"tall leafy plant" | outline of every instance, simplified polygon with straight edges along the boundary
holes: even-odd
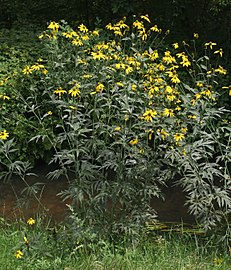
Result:
[[[113,239],[124,233],[130,235],[137,233],[148,220],[155,218],[155,210],[149,206],[152,196],[160,197],[163,185],[174,183],[174,175],[178,174],[178,184],[182,186],[187,194],[189,209],[204,225],[210,228],[220,222],[222,216],[227,216],[231,208],[227,165],[230,160],[230,138],[227,134],[230,130],[226,121],[222,121],[224,108],[217,108],[217,100],[222,91],[227,94],[227,84],[223,89],[219,79],[228,72],[220,65],[212,66],[210,57],[222,56],[222,49],[214,48],[216,44],[211,41],[205,44],[205,55],[198,57],[196,49],[198,34],[194,34],[192,44],[183,43],[165,44],[164,39],[170,31],[164,31],[156,25],[152,25],[148,16],[143,15],[134,19],[131,25],[127,24],[125,18],[114,24],[110,23],[103,29],[89,30],[84,24],[80,24],[77,29],[73,29],[65,22],[51,22],[46,30],[39,37],[44,44],[47,53],[32,65],[25,66],[13,80],[13,88],[14,98],[31,128],[28,140],[35,149],[35,153],[45,153],[46,148],[52,155],[49,161],[59,163],[59,168],[48,175],[55,178],[63,174],[69,179],[69,188],[61,193],[64,199],[71,199],[77,212],[84,223],[93,226],[103,234],[108,233]],[[5,130],[10,128],[9,120],[6,115],[3,122]]]

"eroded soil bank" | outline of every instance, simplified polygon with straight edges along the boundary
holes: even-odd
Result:
[[[47,173],[54,168],[52,168],[43,163],[39,163],[35,168],[35,172],[38,176],[30,176],[27,180],[30,185],[37,182],[43,183],[40,190],[36,195],[39,201],[34,199],[28,202],[27,203],[27,207],[23,203],[23,199],[20,199],[22,190],[26,187],[25,183],[21,180],[17,178],[13,178],[9,183],[0,183],[0,216],[8,219],[15,220],[19,218],[27,219],[27,218],[36,216],[37,213],[44,212],[58,222],[63,221],[69,208],[65,205],[71,202],[63,201],[61,197],[56,194],[68,188],[68,182],[63,176],[56,180],[48,180]],[[187,209],[185,206],[185,195],[179,187],[172,187],[170,188],[165,188],[163,192],[165,196],[165,200],[153,198],[151,204],[158,214],[158,219],[163,222],[177,222],[192,223],[194,222],[194,218],[188,214]]]

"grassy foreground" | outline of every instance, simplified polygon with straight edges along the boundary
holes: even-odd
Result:
[[[73,243],[72,249],[67,243],[69,242],[57,234],[54,242],[54,239],[46,226],[43,228],[36,226],[34,227],[26,225],[21,222],[14,224],[9,224],[2,221],[0,232],[0,261],[1,269],[8,270],[36,270],[55,269],[59,270],[90,269],[138,269],[142,270],[149,269],[177,269],[181,270],[186,269],[199,269],[203,270],[208,269],[231,269],[231,262],[229,252],[222,251],[218,247],[212,246],[204,238],[204,244],[198,244],[198,240],[201,242],[199,238],[190,236],[169,234],[165,236],[163,235],[152,235],[146,240],[140,242],[134,246],[128,245],[119,245],[113,248],[109,243],[103,241],[89,244]],[[21,258],[16,258],[16,254],[20,248],[24,253]],[[22,249],[22,245],[31,247],[26,254],[26,248]]]

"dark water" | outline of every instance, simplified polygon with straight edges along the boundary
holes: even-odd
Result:
[[[27,207],[23,206],[21,202],[16,199],[21,197],[22,191],[26,186],[21,179],[14,178],[7,184],[0,183],[0,216],[6,218],[4,219],[16,220],[20,218],[25,219],[30,217],[34,217],[39,213],[44,213],[58,222],[63,221],[68,210],[67,204],[71,202],[66,201],[64,202],[57,194],[68,187],[68,183],[66,179],[62,177],[56,180],[50,180],[45,176],[51,169],[50,167],[44,164],[39,164],[35,170],[37,177],[31,175],[27,180],[30,185],[37,182],[42,182],[43,184],[41,190],[36,194],[40,202],[40,203],[34,199],[29,201]],[[160,221],[171,222],[179,222],[192,223],[194,222],[194,218],[188,214],[187,209],[185,206],[185,195],[179,188],[175,187],[165,188],[163,192],[165,196],[165,200],[153,198],[151,204],[158,214],[158,218]]]

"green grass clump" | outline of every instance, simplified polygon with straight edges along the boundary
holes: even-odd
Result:
[[[210,240],[186,235],[178,235],[169,233],[165,235],[157,234],[146,236],[134,244],[129,244],[124,241],[115,245],[105,240],[94,238],[90,238],[86,231],[81,236],[75,237],[68,228],[68,224],[61,225],[56,229],[56,233],[54,236],[54,228],[51,228],[50,223],[37,219],[29,219],[26,223],[22,221],[12,224],[7,223],[3,220],[1,221],[0,236],[0,259],[1,269],[7,270],[11,270],[15,269],[19,270],[48,270],[55,269],[60,270],[89,269],[133,269],[137,270],[156,269],[166,270],[177,269],[181,270],[186,269],[194,270],[219,269],[230,269],[231,263],[228,252],[210,244]],[[89,241],[83,242],[83,235]],[[19,249],[22,255],[17,258],[16,254],[19,254]],[[72,240],[66,241],[71,234]]]

